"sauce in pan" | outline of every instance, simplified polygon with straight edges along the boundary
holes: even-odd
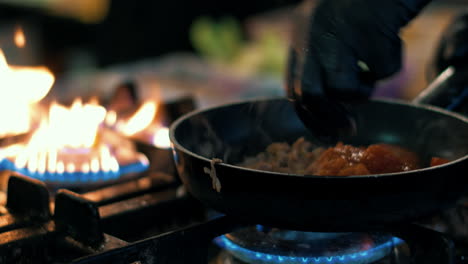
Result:
[[[395,145],[381,143],[377,144],[373,144],[366,147],[357,147],[350,145],[346,145],[340,142],[336,146],[325,149],[318,147],[314,147],[312,143],[302,138],[300,138],[290,146],[288,143],[275,143],[271,144],[267,147],[266,151],[258,154],[254,157],[247,158],[240,166],[261,170],[298,174],[328,176],[340,176],[363,175],[389,173],[407,171],[420,168],[420,160],[416,153],[402,147]],[[435,156],[431,161],[430,166],[440,165],[449,161]]]

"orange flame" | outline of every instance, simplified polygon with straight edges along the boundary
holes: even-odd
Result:
[[[125,135],[130,136],[134,135],[148,127],[153,121],[155,117],[157,111],[158,105],[154,102],[145,102],[126,122],[122,121],[118,122],[117,127],[118,130]],[[116,119],[115,112],[110,112],[108,116],[106,121],[111,122]]]
[[[98,130],[100,124],[104,121],[106,114],[105,108],[99,105],[90,103],[82,105],[81,99],[76,99],[70,108],[68,108],[58,104],[54,104],[51,106],[49,114],[48,131],[49,136],[54,140],[53,144],[57,145],[58,148],[64,148],[68,147],[75,148],[89,148],[94,144]]]
[[[112,110],[108,112],[105,120],[105,124],[110,127],[114,127],[119,132],[127,136],[140,139],[157,147],[166,149],[170,147],[169,129],[154,121],[158,108],[157,102],[147,101],[127,120],[120,120],[117,113]]]
[[[2,125],[0,128],[0,137],[24,133],[29,130],[31,121],[32,111],[36,104],[47,95],[54,82],[54,76],[46,67],[27,67],[9,66],[1,49],[0,50],[0,121]]]
[[[171,144],[170,138],[169,135],[169,129],[166,127],[159,127],[154,134],[153,139],[153,145],[159,148],[167,149],[170,148]]]
[[[26,43],[26,39],[22,28],[20,27],[18,27],[15,32],[14,35],[14,41],[17,47],[22,48],[24,47]]]
[[[108,123],[112,116],[107,113],[106,109],[95,100],[84,103],[80,99],[76,99],[70,107],[54,103],[50,105],[48,116],[42,117],[41,121],[34,124],[38,126],[30,135],[28,142],[8,146],[0,149],[0,157],[9,159],[17,169],[26,169],[30,172],[46,173],[45,172],[61,174],[66,172],[70,173],[79,172],[89,173],[104,172],[119,172],[119,163],[130,164],[136,160],[142,164],[147,164],[149,160],[142,154],[136,152],[132,143],[120,136],[111,136],[112,132],[104,127],[104,123]],[[46,67],[21,67],[9,65],[0,49],[0,86],[4,94],[0,96],[0,123],[0,136],[14,135],[29,131],[31,125],[33,110],[36,110],[37,105],[48,93],[54,82],[54,76]],[[121,125],[126,134],[136,133],[150,124],[154,118],[157,106],[155,103],[145,103],[134,116],[122,123],[115,117],[114,123]],[[15,41],[18,46],[25,45],[25,40],[23,32],[20,28],[15,34]]]
[[[119,170],[119,164],[115,155],[112,154],[109,146],[103,142],[97,142],[98,129],[104,120],[106,115],[106,109],[100,105],[88,103],[84,105],[79,98],[73,102],[72,107],[66,107],[62,105],[54,103],[50,107],[48,119],[43,120],[39,128],[35,130],[30,140],[25,144],[19,144],[11,146],[1,150],[2,156],[13,158],[16,167],[21,168],[26,168],[30,171],[43,173],[47,171],[51,173],[75,172],[78,171],[84,172],[113,171],[115,172]]]

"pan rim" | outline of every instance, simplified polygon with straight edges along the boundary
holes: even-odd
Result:
[[[222,162],[216,163],[216,165],[233,169],[248,171],[268,175],[308,178],[316,179],[318,178],[322,179],[326,178],[341,179],[364,178],[378,178],[390,176],[397,176],[435,170],[468,160],[468,152],[467,154],[459,158],[444,164],[435,166],[400,172],[376,174],[345,176],[324,176],[304,174],[305,175],[260,170],[242,167]],[[221,108],[247,103],[258,102],[264,102],[278,100],[289,100],[285,97],[275,96],[273,97],[259,97],[248,99],[239,100],[223,104],[196,110],[193,111],[181,116],[172,123],[169,129],[169,135],[171,143],[171,149],[174,151],[179,150],[191,156],[209,163],[216,157],[208,158],[195,153],[182,146],[177,140],[175,136],[175,130],[179,127],[182,122],[189,119],[194,116]],[[460,114],[452,112],[436,106],[421,104],[417,104],[397,99],[381,98],[377,97],[370,100],[376,102],[396,104],[422,109],[450,116],[463,122],[468,123],[468,118]]]

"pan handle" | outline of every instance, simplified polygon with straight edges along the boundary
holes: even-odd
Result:
[[[418,264],[446,263],[451,264],[455,263],[455,249],[453,241],[441,233],[425,227],[415,224],[407,224],[396,227],[392,229],[391,234],[405,241],[411,250],[411,263]]]
[[[412,103],[419,104],[427,104],[440,107],[450,111],[459,112],[468,116],[468,67],[464,68],[455,68],[454,66],[450,66],[443,71],[432,81],[428,87],[412,100]]]

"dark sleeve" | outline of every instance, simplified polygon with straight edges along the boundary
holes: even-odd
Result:
[[[401,13],[407,16],[402,19],[405,21],[401,26],[404,26],[415,17],[420,13],[420,11],[432,0],[400,0],[397,2],[400,2],[404,11]]]
[[[382,0],[378,1],[374,0],[364,0],[370,9],[370,11],[374,17],[374,21],[379,24],[382,31],[391,31],[392,34],[398,34],[399,30],[406,25],[419,14],[430,1],[431,0]]]

